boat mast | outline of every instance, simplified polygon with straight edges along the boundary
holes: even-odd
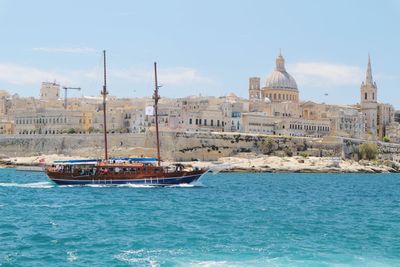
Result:
[[[153,94],[154,104],[155,118],[156,134],[157,152],[158,166],[160,166],[160,160],[161,162],[160,153],[160,145],[159,138],[158,111],[158,102],[160,98],[159,94],[158,93],[158,87],[159,89],[157,78],[157,64],[158,63],[154,62],[154,67],[155,83],[154,96]]]
[[[104,74],[104,80],[103,89],[101,93],[103,97],[103,113],[104,137],[105,155],[105,160],[108,160],[108,154],[107,135],[106,116],[106,98],[108,93],[107,91],[106,72],[106,52],[107,51],[103,50]]]

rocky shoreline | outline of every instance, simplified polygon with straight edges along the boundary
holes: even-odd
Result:
[[[396,173],[400,172],[400,165],[398,162],[377,160],[373,161],[359,160],[361,161],[348,160],[344,160],[340,158],[328,157],[304,157],[300,156],[288,157],[284,157],[260,155],[256,155],[252,153],[242,153],[235,157],[222,157],[217,161],[202,161],[180,162],[184,164],[202,168],[203,167],[209,168],[214,172],[267,172],[276,173],[280,172],[293,173]],[[42,164],[50,165],[57,160],[79,159],[79,157],[75,157],[53,154],[55,155],[47,155],[31,157],[22,157],[4,158],[0,159],[0,167],[5,168],[13,168],[19,166],[38,166]],[[163,164],[169,164],[173,162],[163,162]]]
[[[400,172],[400,164],[392,161],[382,161],[378,160],[374,161],[367,161],[363,160],[359,161],[349,160],[344,160],[340,158],[324,157],[309,157],[305,158],[300,156],[289,157],[263,156],[247,157],[228,157],[222,158],[217,162],[210,163],[208,162],[192,162],[193,166],[204,167],[211,167],[218,171],[243,172],[267,172],[312,173],[395,173]]]

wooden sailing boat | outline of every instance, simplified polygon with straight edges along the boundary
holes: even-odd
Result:
[[[104,160],[72,160],[55,162],[56,164],[50,167],[46,168],[46,173],[51,180],[60,185],[108,184],[106,185],[132,184],[163,186],[183,184],[188,184],[198,180],[207,170],[206,169],[186,168],[181,164],[174,164],[170,166],[161,166],[160,146],[158,120],[158,101],[160,98],[158,92],[159,88],[157,78],[157,65],[154,61],[155,88],[153,96],[154,102],[157,155],[157,164],[154,164],[154,160],[150,158],[140,158],[108,159],[106,115],[106,98],[107,94],[106,71],[106,52],[103,50],[104,68],[104,83],[102,93],[103,98],[104,140]]]

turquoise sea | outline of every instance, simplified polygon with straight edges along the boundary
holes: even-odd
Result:
[[[0,266],[400,266],[400,174],[282,174],[260,173],[232,173],[208,174],[195,186],[168,187],[164,188],[138,187],[58,187],[48,180],[44,173],[17,172],[12,169],[2,169],[0,173]]]

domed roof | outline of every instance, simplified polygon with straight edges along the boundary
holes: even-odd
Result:
[[[266,83],[266,87],[269,89],[281,89],[298,90],[297,84],[294,78],[286,71],[284,63],[285,63],[283,56],[280,53],[276,60],[276,68],[267,78]]]

